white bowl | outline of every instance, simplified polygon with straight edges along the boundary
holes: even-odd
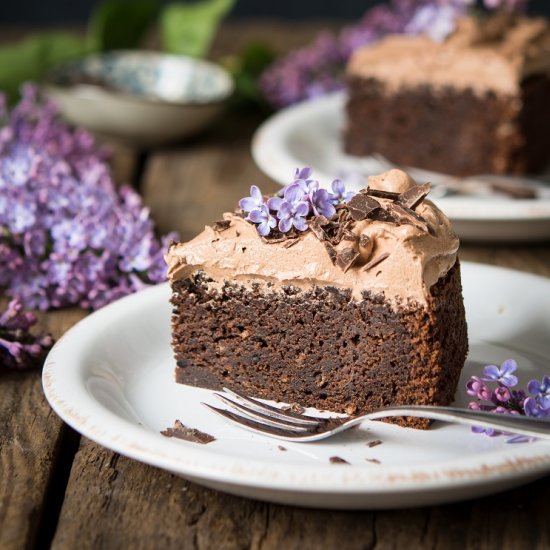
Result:
[[[148,147],[187,137],[207,127],[223,110],[225,101],[232,94],[234,86],[232,78],[222,67],[207,61],[149,51],[116,51],[92,56],[59,68],[44,86],[44,93],[56,102],[62,113],[71,123],[85,128],[105,138],[140,147]]]

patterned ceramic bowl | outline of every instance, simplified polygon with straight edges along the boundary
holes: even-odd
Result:
[[[233,92],[233,81],[229,74],[221,67],[211,62],[180,56],[147,51],[118,51],[88,57],[80,61],[61,67],[44,86],[45,93],[56,102],[64,115],[70,122],[83,127],[102,137],[140,147],[148,147],[186,137],[199,131],[209,125],[223,109],[225,101]]]

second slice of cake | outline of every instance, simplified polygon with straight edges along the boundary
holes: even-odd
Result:
[[[451,404],[467,351],[467,335],[457,255],[458,241],[447,218],[426,198],[427,186],[417,186],[405,173],[395,170],[369,179],[369,187],[350,198],[336,185],[336,193],[320,192],[314,180],[297,177],[283,197],[270,202],[257,194],[249,200],[265,204],[263,219],[260,214],[230,213],[188,243],[172,245],[167,256],[172,293],[172,343],[177,364],[176,379],[180,383],[215,389],[225,386],[252,396],[355,415],[390,404]],[[426,427],[425,419],[408,419],[407,425]],[[280,209],[279,228],[274,227],[275,214],[267,204]],[[289,215],[282,203],[291,201],[293,206]],[[299,205],[310,202],[309,214]]]

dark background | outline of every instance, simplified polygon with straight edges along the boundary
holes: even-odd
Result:
[[[380,0],[238,0],[231,14],[231,18],[254,17],[277,17],[294,19],[313,18],[317,19],[330,18],[355,19],[362,15],[367,8],[380,3]],[[96,0],[0,0],[0,23],[37,24],[75,23],[86,21]],[[529,13],[550,15],[550,0],[531,0]]]

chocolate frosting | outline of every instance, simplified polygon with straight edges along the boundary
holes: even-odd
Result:
[[[351,258],[349,265],[336,262],[327,251],[326,243],[319,239],[312,230],[301,232],[295,241],[285,240],[269,243],[257,234],[256,226],[235,213],[225,213],[223,229],[207,226],[203,232],[187,243],[171,245],[166,257],[169,279],[191,278],[197,271],[203,271],[221,286],[227,280],[245,285],[264,284],[275,290],[288,285],[306,289],[314,285],[351,289],[354,300],[360,300],[363,291],[382,292],[391,303],[413,301],[425,303],[431,287],[455,264],[459,241],[445,215],[429,201],[425,200],[416,206],[416,214],[424,220],[430,231],[416,225],[369,219],[350,222],[349,235],[333,248],[339,258]],[[413,180],[400,170],[393,170],[369,179],[369,188],[398,193],[402,193],[414,185]],[[381,203],[390,201],[378,198]]]
[[[347,70],[348,76],[370,77],[382,81],[388,91],[428,84],[436,89],[443,87],[468,88],[481,95],[489,91],[512,95],[516,94],[523,80],[532,74],[550,74],[550,24],[543,18],[531,18],[502,14],[485,19],[471,17],[460,19],[454,33],[444,43],[438,43],[425,36],[411,36],[395,35],[387,37],[375,45],[358,49],[350,60]]]

